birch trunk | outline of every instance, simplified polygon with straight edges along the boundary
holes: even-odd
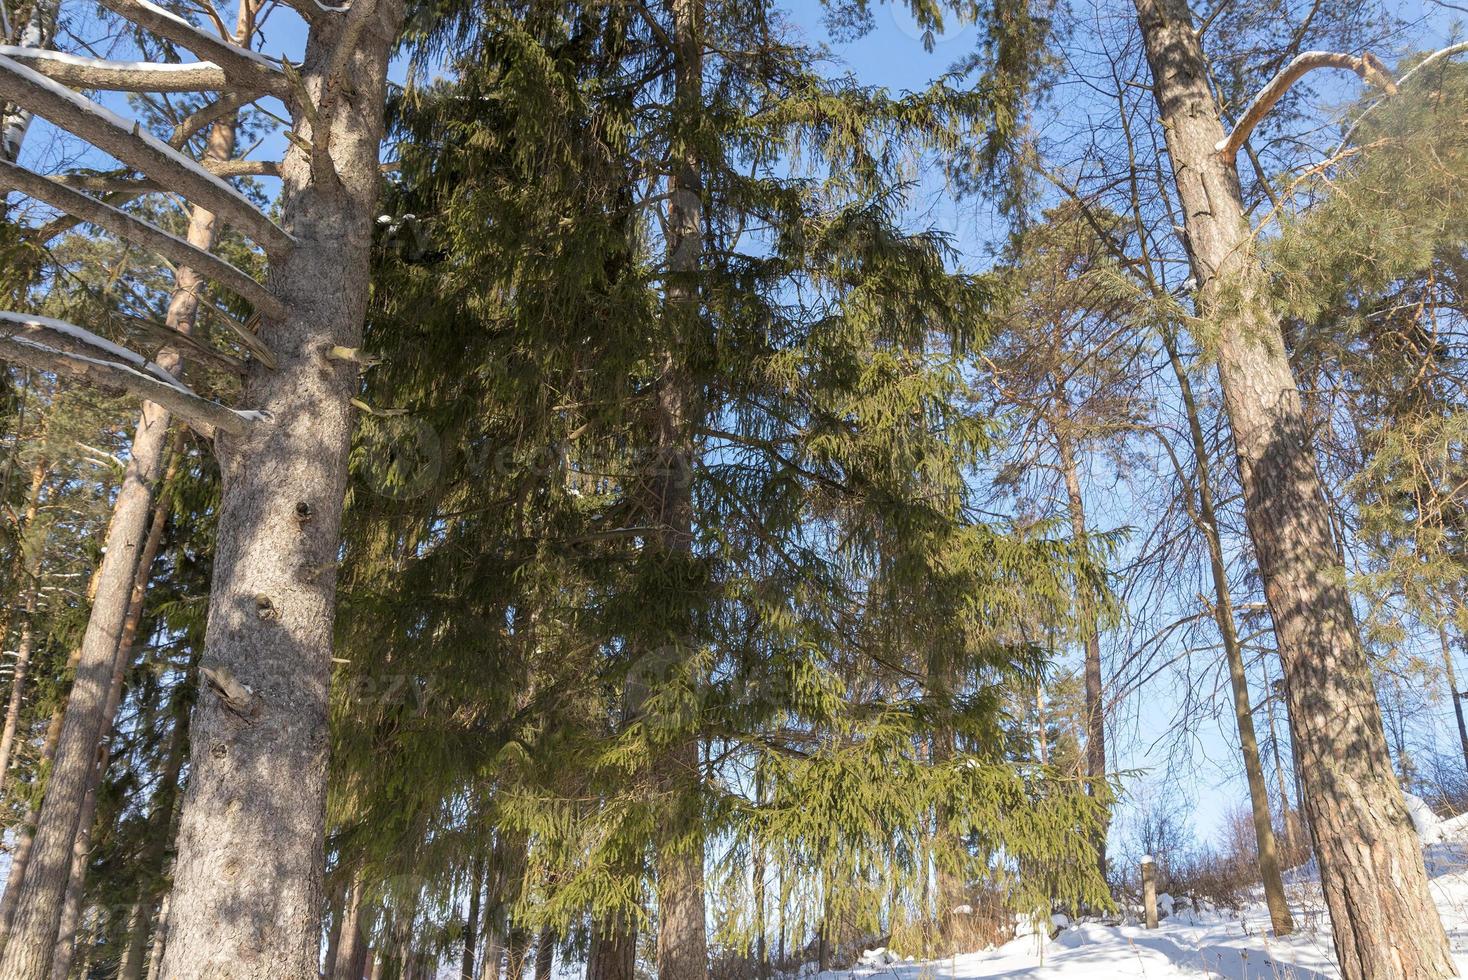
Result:
[[[1186,0],[1135,0],[1183,215],[1198,294],[1198,311],[1215,335],[1218,370],[1239,463],[1246,513],[1279,643],[1291,723],[1300,757],[1307,810],[1340,967],[1345,980],[1423,980],[1457,975],[1444,931],[1428,890],[1420,842],[1410,822],[1386,746],[1380,716],[1311,448],[1310,429],[1288,361],[1278,320],[1267,306],[1263,268],[1255,256],[1236,171],[1216,150],[1225,134],[1207,79],[1207,68]]]
[[[389,54],[402,22],[400,0],[361,0],[344,13],[317,12],[298,74],[317,110],[297,113],[297,136],[282,165],[283,225],[297,244],[271,267],[271,287],[290,315],[264,324],[261,334],[279,360],[275,371],[251,365],[242,402],[269,413],[266,423],[216,440],[223,485],[203,668],[226,686],[202,688],[193,723],[189,783],[183,803],[165,977],[193,980],[317,980],[319,960],[327,749],[327,718],[339,540],[357,376],[354,365],[325,357],[333,347],[359,348],[370,289],[369,260],[377,197]],[[228,691],[248,691],[244,704]]]

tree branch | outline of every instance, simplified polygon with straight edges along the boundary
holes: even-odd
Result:
[[[33,369],[71,375],[105,388],[122,390],[167,408],[209,438],[217,431],[240,433],[262,418],[258,413],[237,411],[198,395],[143,357],[71,324],[48,318],[0,311],[0,356]]]
[[[166,187],[151,179],[129,176],[129,171],[120,170],[109,173],[71,173],[58,175],[50,179],[67,187],[97,193],[115,193],[131,195],[129,199],[147,193],[168,191]],[[223,177],[254,176],[279,176],[279,161],[230,160],[214,162],[204,160],[204,165],[211,174]]]
[[[234,292],[268,317],[281,320],[288,313],[283,303],[252,277],[237,267],[145,221],[53,180],[14,164],[0,161],[0,187],[21,192],[109,231],[122,238],[150,249],[180,265],[185,265]]]
[[[1231,133],[1216,145],[1215,150],[1228,159],[1232,159],[1260,122],[1297,81],[1311,71],[1320,68],[1335,68],[1353,71],[1365,81],[1380,86],[1389,94],[1395,94],[1396,86],[1381,61],[1369,52],[1357,57],[1348,54],[1320,51],[1308,51],[1297,56],[1267,83],[1246,109]]]
[[[223,40],[197,28],[181,17],[146,0],[100,0],[103,6],[130,21],[172,42],[219,67],[235,87],[269,93],[287,101],[290,95],[290,86],[280,67],[258,53]]]
[[[197,163],[141,129],[137,123],[129,124],[109,110],[7,57],[0,56],[0,97],[26,107],[190,200],[217,214],[266,248],[268,253],[287,252],[295,242],[233,187]]]
[[[224,72],[214,64],[207,62],[179,64],[121,62],[80,56],[45,49],[0,45],[0,55],[19,62],[47,77],[73,88],[133,92],[150,92],[165,93],[224,90],[232,87]]]

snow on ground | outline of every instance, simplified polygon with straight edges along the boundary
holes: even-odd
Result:
[[[820,980],[1129,980],[1172,980],[1201,977],[1216,980],[1339,980],[1318,884],[1308,868],[1296,869],[1287,887],[1298,933],[1280,940],[1269,935],[1269,919],[1261,899],[1237,912],[1225,910],[1189,911],[1181,908],[1152,931],[1135,924],[1076,923],[1060,930],[1052,940],[1031,936],[1018,938],[999,948],[934,961],[873,964],[820,974]],[[1429,844],[1426,855],[1432,890],[1450,937],[1459,969],[1468,977],[1468,835],[1460,824],[1444,831],[1418,824]]]

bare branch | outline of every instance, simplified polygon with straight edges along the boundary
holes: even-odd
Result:
[[[1368,52],[1359,57],[1346,54],[1321,51],[1308,51],[1297,56],[1267,83],[1247,108],[1230,134],[1216,145],[1215,150],[1228,159],[1232,159],[1260,122],[1297,81],[1311,71],[1320,68],[1335,68],[1353,71],[1364,80],[1382,88],[1389,94],[1395,94],[1396,86],[1380,60]]]
[[[197,394],[137,354],[64,321],[0,311],[0,356],[33,369],[78,377],[105,388],[122,390],[167,408],[209,438],[217,431],[240,433],[262,418],[258,413],[236,411]]]
[[[53,180],[11,163],[0,161],[0,187],[19,191],[109,231],[122,238],[150,249],[178,264],[187,266],[231,290],[270,318],[285,318],[286,309],[282,302],[252,277],[237,267],[145,221]]]
[[[75,88],[112,91],[172,93],[229,89],[231,85],[224,72],[214,64],[206,62],[179,64],[122,62],[79,56],[45,49],[0,45],[0,56],[11,58],[56,81]]]
[[[92,174],[73,173],[57,175],[51,179],[67,187],[97,193],[114,193],[130,195],[129,199],[147,193],[169,190],[153,180],[129,176],[129,171],[115,171],[110,173]],[[252,176],[279,176],[279,161],[230,160],[214,162],[204,160],[204,165],[209,172],[222,177]]]
[[[293,240],[232,186],[134,124],[130,124],[109,110],[9,58],[0,56],[0,96],[26,107],[192,201],[213,212],[265,247],[268,253],[288,252]]]
[[[265,92],[287,100],[290,94],[290,87],[280,67],[262,55],[211,35],[199,29],[183,18],[146,0],[101,0],[102,5],[130,21],[174,43],[221,68],[236,87]]]

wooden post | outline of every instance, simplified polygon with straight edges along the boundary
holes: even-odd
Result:
[[[1155,866],[1151,855],[1144,855],[1141,859],[1141,873],[1145,919],[1146,929],[1156,929],[1158,925],[1155,872]]]

